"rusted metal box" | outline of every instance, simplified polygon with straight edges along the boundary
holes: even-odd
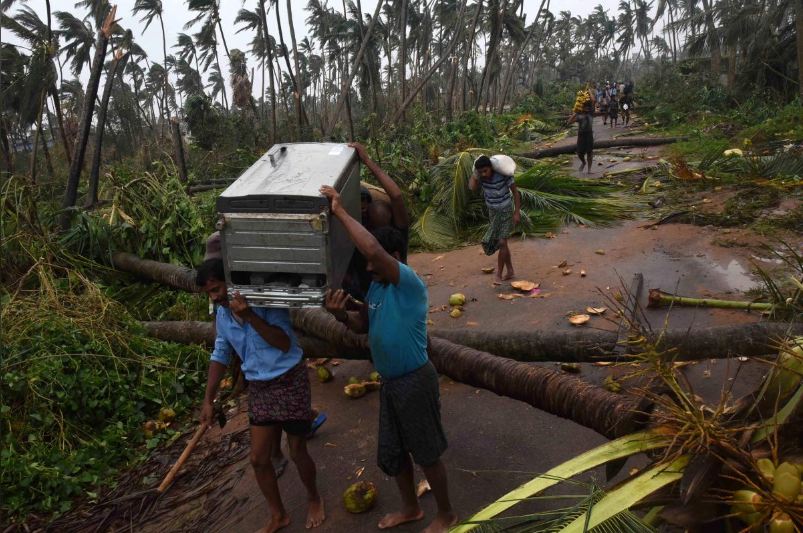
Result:
[[[322,305],[327,288],[339,288],[348,267],[354,248],[342,224],[330,215],[328,200],[319,193],[320,186],[329,185],[339,191],[344,208],[359,221],[360,214],[360,189],[359,160],[354,149],[343,144],[327,143],[291,143],[275,145],[221,194],[217,201],[218,220],[229,295],[237,291],[244,296],[250,305],[266,307],[314,307]]]

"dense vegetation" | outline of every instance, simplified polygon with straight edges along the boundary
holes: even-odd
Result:
[[[482,230],[483,204],[466,194],[465,180],[475,153],[522,151],[534,141],[560,138],[574,95],[588,80],[635,79],[646,130],[690,134],[690,140],[673,148],[671,180],[685,167],[749,190],[757,178],[770,179],[786,195],[803,175],[799,151],[768,162],[762,154],[803,138],[800,116],[802,7],[791,0],[678,2],[674,0],[621,2],[616,14],[599,7],[586,18],[550,11],[547,2],[533,15],[517,0],[378,1],[375,13],[363,13],[359,1],[344,3],[344,10],[311,0],[302,14],[293,2],[253,0],[237,14],[236,28],[253,36],[250,51],[227,48],[217,0],[188,0],[188,34],[164,35],[161,0],[137,0],[134,13],[117,13],[106,0],[84,0],[52,12],[50,0],[1,1],[3,41],[0,45],[0,143],[3,159],[0,199],[3,267],[1,272],[0,405],[0,522],[20,521],[31,515],[46,517],[69,510],[76,498],[92,499],[109,485],[114,473],[139,461],[153,447],[178,435],[175,422],[153,435],[143,433],[143,424],[169,407],[185,421],[201,394],[206,357],[202,350],[159,342],[144,336],[137,320],[204,318],[206,299],[132,281],[109,269],[110,254],[119,250],[166,262],[197,265],[214,220],[215,190],[195,193],[194,186],[225,186],[273,143],[298,140],[359,140],[402,186],[416,220],[415,246],[442,247],[473,241]],[[628,187],[614,180],[582,181],[563,175],[557,161],[540,164],[521,158],[519,183],[525,193],[526,233],[544,233],[567,223],[603,224],[630,214],[635,203],[620,194]],[[163,41],[161,57],[148,57],[129,28],[140,18],[149,37]],[[724,148],[755,147],[757,156],[737,161],[721,157]],[[186,139],[186,182],[172,129],[175,121]],[[294,35],[291,16],[305,16],[308,35]],[[268,16],[290,31],[268,35]],[[781,227],[801,228],[798,209]],[[229,73],[221,71],[221,55],[228,57]]]

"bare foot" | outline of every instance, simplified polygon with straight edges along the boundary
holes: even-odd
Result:
[[[257,533],[274,533],[285,527],[287,527],[290,523],[290,517],[287,513],[283,515],[279,516],[272,515],[266,526],[258,531]]]
[[[501,275],[501,273],[497,273],[495,277],[495,284],[501,284],[503,280],[503,278]]]
[[[425,516],[423,512],[419,507],[412,510],[395,513],[391,513],[386,515],[379,521],[378,525],[379,529],[389,529],[398,526],[402,524],[420,520]]]
[[[508,272],[502,279],[506,281],[507,280],[513,279],[515,276],[515,274],[513,270],[508,270]]]
[[[582,172],[584,170],[586,163],[584,162],[582,162],[578,169],[579,172]]]
[[[319,499],[309,502],[307,518],[305,527],[308,529],[314,528],[320,526],[325,519],[325,513],[323,500],[319,497],[317,498]]]
[[[436,517],[427,527],[422,533],[446,533],[450,528],[458,523],[457,515],[453,513],[443,514],[439,513]]]

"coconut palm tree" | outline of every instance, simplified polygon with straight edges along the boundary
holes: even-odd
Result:
[[[47,1],[47,22],[41,20],[35,11],[28,6],[22,6],[14,18],[2,15],[2,27],[10,31],[25,42],[31,51],[26,69],[26,75],[20,81],[24,83],[17,88],[21,91],[17,116],[19,120],[18,125],[26,130],[35,124],[29,169],[30,180],[35,183],[37,176],[37,154],[42,124],[42,115],[48,93],[55,93],[57,74],[53,59],[58,48],[58,41],[51,28],[50,5]],[[46,145],[44,149],[48,167],[52,168]],[[66,138],[62,136],[66,151],[68,149]]]
[[[201,60],[204,65],[203,70],[206,71],[213,60],[216,64],[216,70],[222,80],[221,68],[219,62],[217,32],[220,31],[220,38],[227,56],[231,59],[222,26],[219,10],[219,0],[187,0],[188,10],[198,13],[195,17],[185,24],[184,29],[189,29],[201,21],[201,29],[195,34],[196,46],[201,54]],[[217,85],[222,95],[224,107],[228,110],[228,100],[224,81],[222,85]]]
[[[651,57],[649,36],[652,30],[654,24],[650,16],[650,12],[653,4],[652,0],[648,2],[644,0],[633,0],[634,6],[633,10],[635,26],[635,33],[640,42],[642,51],[646,60]]]
[[[61,222],[62,230],[68,229],[71,219],[69,210],[73,208],[76,202],[79,182],[89,137],[96,98],[109,40],[114,30],[116,10],[116,6],[110,9],[97,33],[94,56],[91,66],[91,71],[87,86],[82,115],[72,161],[70,168],[62,206],[63,212]]]
[[[241,9],[235,19],[235,25],[242,25],[236,32],[251,31],[255,32],[251,44],[251,53],[261,61],[262,67],[262,80],[261,99],[264,111],[265,93],[265,67],[267,63],[269,73],[269,83],[271,107],[271,122],[272,128],[271,132],[272,138],[276,139],[276,108],[275,104],[276,96],[273,62],[273,54],[276,44],[272,37],[265,30],[267,23],[266,15],[264,11],[264,0],[258,0],[256,8],[252,11]]]
[[[97,203],[102,149],[108,110],[113,88],[118,75],[122,76],[126,64],[131,54],[131,46],[134,38],[131,30],[126,30],[117,42],[112,41],[113,57],[107,68],[106,80],[103,93],[97,115],[93,157],[90,173],[89,184],[85,205],[86,208],[91,208]]]
[[[136,0],[132,12],[134,14],[142,14],[140,21],[145,23],[143,30],[144,33],[155,19],[158,19],[160,26],[162,35],[163,55],[164,66],[166,70],[164,78],[163,96],[162,100],[167,103],[167,96],[169,80],[169,64],[167,60],[167,54],[166,37],[163,19],[163,7],[162,0]],[[168,106],[163,111],[169,120],[171,113]]]
[[[200,62],[202,71],[205,72],[209,70],[211,65],[214,63],[214,70],[219,73],[221,72],[219,57],[217,49],[216,26],[212,19],[208,19],[202,25],[198,32],[194,34],[195,44]],[[225,82],[213,96],[214,99],[219,91],[221,95],[224,108],[228,110],[228,101]]]

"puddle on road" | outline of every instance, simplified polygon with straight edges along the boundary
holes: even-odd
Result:
[[[701,259],[711,271],[722,277],[726,285],[732,290],[736,290],[744,292],[754,287],[756,283],[753,279],[748,271],[744,268],[740,262],[735,259],[731,259],[726,266],[722,265]]]

